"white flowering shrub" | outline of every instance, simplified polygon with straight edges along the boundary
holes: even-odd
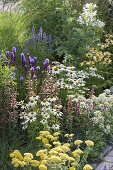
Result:
[[[103,28],[105,24],[101,21],[98,19],[97,18],[97,8],[96,4],[90,3],[88,3],[84,5],[82,14],[80,15],[77,21],[80,23],[78,24],[87,25],[85,26],[90,26],[94,27]]]

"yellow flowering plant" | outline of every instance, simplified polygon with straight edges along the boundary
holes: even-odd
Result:
[[[26,170],[31,170],[35,169],[42,170],[79,170],[90,170],[94,169],[88,164],[84,165],[81,163],[83,162],[82,160],[84,157],[86,151],[81,150],[80,148],[83,143],[87,145],[86,149],[90,149],[92,148],[94,144],[92,141],[88,140],[84,142],[80,140],[77,140],[73,142],[73,146],[71,147],[71,144],[70,143],[66,143],[60,142],[59,137],[61,134],[60,132],[56,132],[52,134],[48,131],[40,131],[39,136],[35,138],[43,143],[43,147],[41,150],[37,151],[35,156],[34,157],[32,153],[25,153],[22,155],[19,150],[14,150],[10,155],[10,156],[12,159],[12,165],[16,168],[18,168]],[[63,135],[71,138],[75,135],[73,134]],[[76,148],[72,150],[72,148]]]

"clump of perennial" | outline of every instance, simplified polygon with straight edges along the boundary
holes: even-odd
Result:
[[[74,66],[66,66],[63,64],[57,63],[59,62],[53,62],[54,66],[52,67],[51,74],[55,79],[56,77],[57,83],[57,85],[59,89],[66,89],[64,90],[68,89],[68,95],[75,94],[73,95],[84,94],[88,89],[85,87],[86,83],[86,79],[88,79],[90,77],[95,77],[99,79],[103,79],[104,78],[100,76],[100,75],[96,73],[98,69],[91,67],[86,71],[80,70],[81,71],[77,70],[76,69]]]
[[[93,168],[88,164],[85,165],[85,166],[81,164],[81,160],[83,156],[84,154],[85,156],[85,149],[84,151],[80,149],[80,148],[83,142],[84,143],[86,144],[87,155],[88,154],[90,153],[87,151],[90,151],[94,144],[93,142],[89,140],[84,142],[80,140],[76,140],[74,143],[64,143],[60,142],[59,137],[62,134],[58,131],[52,134],[50,131],[40,131],[38,137],[35,138],[43,143],[43,148],[35,153],[37,158],[35,160],[33,154],[29,153],[25,153],[22,155],[19,150],[16,150],[10,154],[11,159],[12,157],[12,162],[13,166],[18,168],[19,167],[24,168],[24,167],[28,168],[32,167],[41,170],[49,170],[53,169],[55,170],[60,169],[71,170],[75,170],[79,168],[83,169],[84,170],[92,170]],[[63,136],[66,137],[67,137],[72,139],[74,136],[74,134],[67,134]],[[71,150],[71,144],[72,144],[73,147],[77,147],[73,150]]]
[[[20,102],[21,106],[21,112],[19,116],[22,121],[22,124],[21,122],[23,129],[29,128],[28,127],[32,122],[36,122],[42,124],[44,129],[49,130],[51,129],[52,130],[56,131],[60,129],[60,124],[59,120],[60,120],[63,114],[61,111],[62,107],[61,105],[56,104],[57,98],[55,97],[48,97],[48,98],[41,101],[39,96],[33,96],[28,99],[30,100],[29,102],[25,104],[24,102]],[[38,116],[40,115],[41,118],[39,119],[37,119],[37,115]]]

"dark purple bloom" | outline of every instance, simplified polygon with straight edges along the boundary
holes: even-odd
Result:
[[[35,63],[34,59],[32,59],[31,57],[30,64],[33,66]]]
[[[20,82],[22,86],[24,80],[23,76],[20,76]]]
[[[6,56],[8,59],[10,52],[9,51],[6,51]]]
[[[14,61],[15,61],[15,55],[12,51],[11,53],[11,60]]]
[[[16,54],[16,47],[13,47],[12,50],[13,53]]]
[[[26,59],[24,53],[21,53],[21,58],[22,66],[25,66],[26,62]]]
[[[49,65],[49,59],[45,59],[44,63],[43,64],[45,69],[47,69],[47,68]]]
[[[36,66],[37,58],[37,57],[32,58],[34,59],[34,63]]]
[[[21,53],[21,62],[24,58],[25,60],[25,56],[24,53]]]

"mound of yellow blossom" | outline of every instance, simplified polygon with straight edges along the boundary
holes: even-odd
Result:
[[[72,146],[76,145],[76,149],[73,151],[72,152],[71,147],[72,143],[61,143],[59,140],[59,138],[60,132],[56,132],[52,134],[48,131],[40,131],[39,135],[36,139],[40,140],[43,143],[44,147],[44,148],[36,152],[36,153],[37,160],[35,159],[32,153],[25,153],[22,155],[19,150],[16,150],[10,154],[11,159],[12,157],[12,162],[13,166],[17,168],[20,167],[33,167],[40,170],[50,170],[52,166],[55,170],[57,170],[57,166],[59,166],[61,169],[68,168],[68,170],[77,170],[77,165],[81,164],[80,163],[81,154],[82,155],[85,153],[80,149],[80,145],[84,142],[82,141],[80,140],[76,140]],[[93,146],[94,144],[92,141],[88,140],[86,142],[85,140],[85,144],[89,147]],[[88,164],[83,167],[83,170],[92,170],[90,164],[89,166]],[[69,134],[67,135],[64,136],[72,139],[73,135],[74,134]]]

